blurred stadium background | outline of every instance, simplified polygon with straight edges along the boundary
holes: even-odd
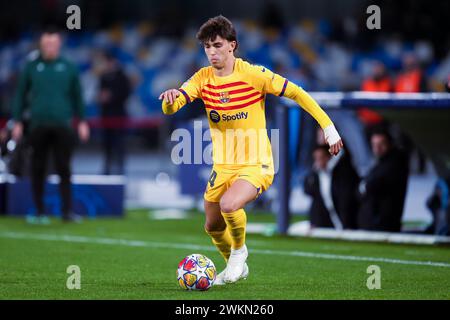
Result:
[[[356,0],[334,1],[255,1],[137,1],[75,1],[51,0],[29,1],[0,1],[0,106],[1,128],[6,127],[11,114],[11,102],[17,83],[17,77],[27,58],[37,47],[37,37],[44,27],[51,24],[64,28],[68,15],[65,11],[69,4],[77,4],[81,7],[82,30],[63,31],[64,41],[63,55],[76,63],[80,71],[87,116],[92,128],[92,137],[89,143],[78,146],[73,162],[73,172],[80,181],[125,183],[123,208],[181,209],[202,208],[202,192],[209,173],[207,166],[176,166],[171,160],[170,132],[177,127],[189,128],[193,119],[206,119],[200,101],[170,118],[162,116],[158,94],[169,87],[177,87],[207,62],[202,48],[195,39],[195,33],[204,19],[221,13],[231,19],[237,28],[239,39],[239,56],[272,69],[311,92],[347,92],[360,90],[364,79],[370,76],[377,61],[382,61],[393,78],[400,72],[405,54],[414,54],[423,69],[426,80],[426,91],[445,92],[450,72],[450,40],[448,32],[449,1],[434,1],[432,5],[425,1],[374,1]],[[128,117],[117,123],[126,139],[126,156],[124,176],[103,177],[102,125],[98,103],[100,54],[104,49],[118,58],[132,84],[132,93],[126,103]],[[413,228],[422,230],[432,221],[426,202],[438,180],[448,174],[448,157],[444,157],[439,171],[430,159],[448,154],[448,140],[449,110],[444,108],[436,118],[440,121],[436,132],[440,140],[427,139],[425,143],[435,142],[430,155],[421,144],[410,158],[411,169],[403,218],[405,230]],[[310,200],[303,192],[303,180],[312,163],[311,150],[315,138],[311,118],[299,110],[289,109],[288,160],[291,170],[289,208],[292,214],[306,216]],[[373,161],[369,145],[364,142],[364,128],[354,106],[329,109],[352,151],[359,174],[365,174]],[[279,185],[278,181],[255,205],[255,209],[273,213],[280,212]],[[374,3],[381,7],[381,30],[368,30],[366,26],[366,7]],[[267,112],[269,127],[276,127],[275,105],[283,105],[283,101],[269,98]],[[7,182],[9,154],[5,144],[0,170]],[[391,119],[401,127],[409,116],[407,108]],[[321,101],[324,108],[339,104],[340,98],[335,96]],[[407,129],[421,137],[425,129],[406,125]],[[395,102],[384,104],[385,115],[397,107]],[[178,210],[162,214],[178,216]]]

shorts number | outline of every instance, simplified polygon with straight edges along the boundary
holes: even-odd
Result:
[[[214,183],[217,176],[217,173],[213,170],[208,181],[209,182],[211,187],[214,187]]]

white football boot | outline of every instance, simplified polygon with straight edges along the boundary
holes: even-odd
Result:
[[[224,277],[226,272],[226,267],[222,272],[217,275],[216,280],[215,280],[213,285],[224,285],[227,283],[224,281]],[[249,269],[247,263],[245,263],[244,266],[244,270],[239,279],[247,279],[249,273]]]
[[[224,282],[229,283],[233,283],[239,280],[243,275],[245,270],[246,260],[248,256],[248,251],[246,245],[245,245],[238,249],[231,249],[231,253],[228,261],[226,269],[225,268]]]

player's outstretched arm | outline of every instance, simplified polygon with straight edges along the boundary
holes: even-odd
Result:
[[[201,75],[201,71],[198,71],[178,89],[170,89],[163,92],[159,95],[159,100],[162,100],[162,109],[165,114],[169,115],[175,113],[185,105],[190,103],[196,99],[200,97]]]
[[[333,123],[326,113],[319,105],[306,91],[292,83],[286,80],[286,89],[284,95],[285,96],[293,100],[297,103],[311,115],[320,125],[324,132],[324,136],[326,141],[330,147],[329,152],[333,155],[337,155],[343,147],[343,142]]]
[[[312,116],[319,124],[324,131],[324,134],[326,141],[330,147],[329,152],[333,155],[337,155],[343,147],[342,141],[332,121],[324,111],[310,95],[300,87],[289,81],[285,78],[271,71],[264,67],[258,66],[251,66],[248,70],[248,72],[253,79],[262,80],[263,84],[262,87],[264,92],[276,95],[282,97],[286,97],[293,100]]]

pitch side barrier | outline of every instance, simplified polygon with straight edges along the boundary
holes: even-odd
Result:
[[[331,108],[355,108],[366,107],[386,109],[397,107],[416,109],[429,108],[427,109],[442,108],[446,109],[450,108],[450,93],[433,92],[429,93],[390,93],[354,91],[356,92],[310,92],[310,94],[324,109]],[[282,98],[282,105],[289,107],[299,107],[295,102],[286,98]]]
[[[450,127],[450,93],[441,93],[437,92],[427,93],[394,93],[358,92],[310,92],[310,94],[325,110],[356,109],[364,107],[374,109],[391,121],[399,124],[402,129],[409,134],[412,138],[432,160],[440,177],[446,177],[450,172],[450,148],[444,146],[449,146],[447,131]],[[279,211],[277,215],[277,231],[281,234],[287,234],[290,218],[289,206],[290,190],[290,176],[288,143],[289,131],[288,108],[299,108],[293,100],[282,98],[276,111],[275,122],[278,129],[281,143],[279,149],[279,168],[277,182],[280,200]]]

